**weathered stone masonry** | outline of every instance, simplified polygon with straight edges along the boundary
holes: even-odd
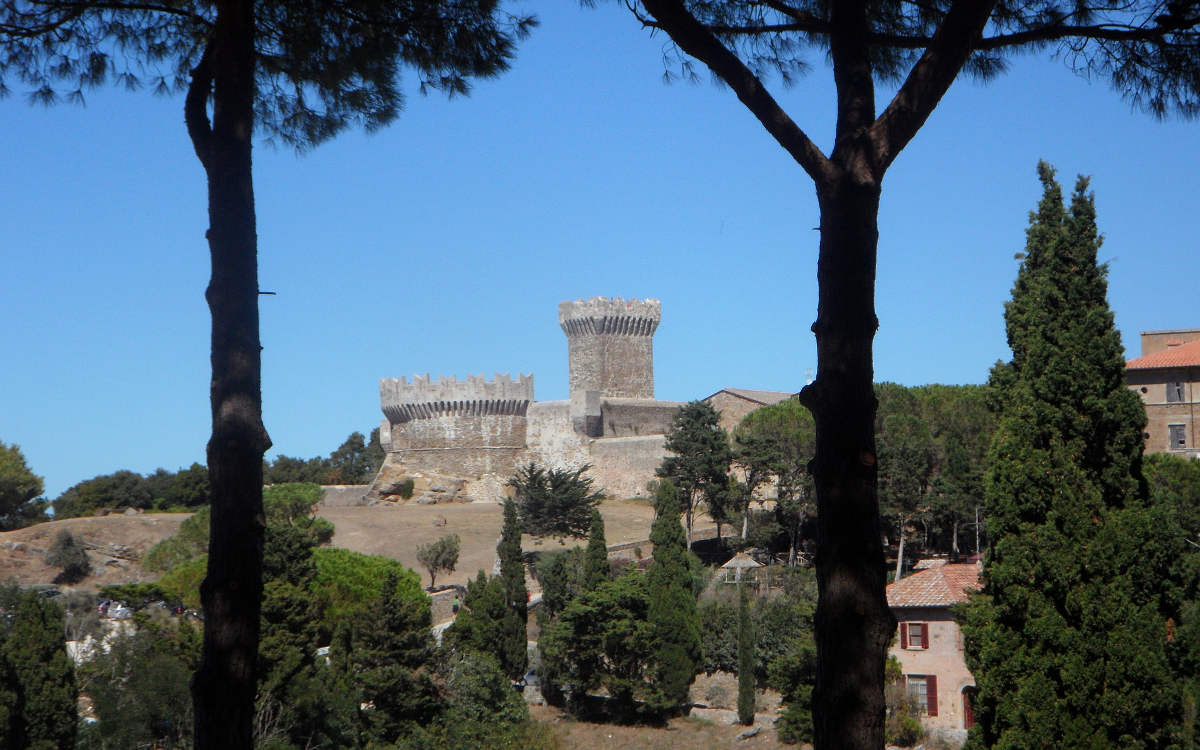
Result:
[[[662,318],[660,301],[597,297],[560,303],[559,324],[568,338],[570,399],[556,402],[534,402],[532,376],[455,379],[384,379],[379,385],[384,416],[380,434],[387,458],[368,497],[386,494],[387,487],[406,475],[463,478],[462,499],[494,500],[517,467],[531,461],[547,467],[572,469],[590,463],[593,480],[611,494],[621,496],[644,495],[664,454],[664,435],[681,403],[654,401],[653,336]]]
[[[422,467],[425,471],[460,476],[470,476],[509,471],[517,457],[526,448],[526,412],[533,399],[533,377],[521,374],[515,381],[510,376],[498,374],[489,382],[481,374],[460,381],[455,378],[431,380],[428,375],[414,378],[411,384],[404,378],[380,380],[381,408],[387,418],[381,425],[381,444],[403,464]]]

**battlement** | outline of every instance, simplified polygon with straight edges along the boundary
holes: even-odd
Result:
[[[656,299],[633,299],[594,297],[586,300],[564,301],[559,304],[559,324],[568,338],[569,384],[572,403],[578,406],[586,392],[593,391],[600,396],[607,397],[652,399],[654,394],[653,351],[653,336],[661,320],[661,302]],[[594,414],[585,414],[573,412],[573,419],[583,419]]]
[[[568,338],[593,335],[653,336],[661,320],[661,301],[654,299],[633,299],[594,297],[586,300],[564,301],[559,304],[559,323]]]
[[[510,375],[497,373],[492,381],[487,380],[484,375],[470,376],[461,381],[454,376],[431,379],[429,375],[415,376],[410,384],[405,377],[382,379],[379,384],[382,410],[392,424],[398,424],[414,420],[446,416],[524,415],[533,397],[533,376],[521,374],[514,380]]]

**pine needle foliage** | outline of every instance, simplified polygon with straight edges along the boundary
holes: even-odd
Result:
[[[992,544],[984,568],[984,592],[970,604],[964,626],[967,660],[979,686],[972,746],[999,748],[1172,747],[1180,716],[1180,686],[1172,669],[1170,634],[1184,599],[1192,595],[1194,576],[1182,567],[1187,557],[1181,529],[1167,508],[1148,506],[1141,465],[1143,410],[1138,397],[1123,386],[1124,354],[1106,297],[1106,267],[1096,261],[1101,239],[1096,226],[1094,200],[1085,177],[1078,180],[1068,208],[1049,164],[1037,166],[1044,193],[1027,231],[1026,255],[1004,315],[1013,361],[995,366],[988,384],[1000,423],[990,451],[986,488]]]
[[[585,538],[589,532],[593,510],[603,499],[604,491],[593,486],[593,480],[583,475],[592,467],[585,465],[575,470],[539,467],[532,462],[520,469],[506,484],[514,490],[516,506],[522,529],[534,537],[554,537],[561,540],[567,537]]]
[[[415,70],[420,91],[441,90],[453,96],[469,93],[471,78],[492,78],[507,69],[518,40],[528,34],[537,20],[504,11],[499,0],[468,0],[464,2],[382,2],[375,0],[338,0],[331,2],[256,2],[256,127],[271,139],[299,150],[308,149],[357,124],[372,132],[395,120],[405,103],[400,71],[405,67]],[[10,92],[13,84],[22,86],[30,103],[50,105],[63,100],[83,104],[86,90],[109,83],[131,90],[147,88],[157,95],[185,91],[214,27],[218,3],[199,0],[97,3],[80,0],[50,0],[34,3],[6,0],[0,3],[0,95]]]
[[[712,405],[702,401],[692,401],[680,408],[673,420],[671,428],[667,434],[664,447],[668,453],[656,473],[661,478],[670,480],[675,486],[687,529],[686,547],[690,550],[694,516],[700,503],[705,503],[710,515],[719,525],[727,520],[725,506],[728,499],[728,475],[732,458],[732,454],[727,433],[720,425],[720,415]]]

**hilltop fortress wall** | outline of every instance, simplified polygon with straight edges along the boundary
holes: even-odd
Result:
[[[567,401],[535,402],[533,375],[458,378],[388,378],[380,381],[381,406],[385,417],[380,432],[387,458],[367,498],[383,498],[404,477],[432,478],[425,484],[438,485],[440,477],[457,481],[456,500],[497,501],[506,479],[530,460],[544,467],[574,469],[590,463],[589,475],[611,495],[625,497],[644,495],[664,454],[664,437],[681,402],[654,401],[653,336],[661,320],[661,302],[598,297],[561,303],[558,310],[559,324],[568,338],[570,397]]]

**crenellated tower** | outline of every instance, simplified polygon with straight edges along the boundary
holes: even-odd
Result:
[[[656,299],[631,299],[594,297],[586,300],[564,301],[559,304],[559,323],[569,341],[569,385],[572,402],[581,398],[588,392],[595,392],[600,397],[654,399],[653,336],[661,320],[661,302]]]
[[[381,441],[388,452],[398,454],[402,461],[416,457],[423,466],[453,475],[473,475],[511,472],[517,453],[526,447],[526,412],[533,399],[533,375],[520,375],[515,380],[508,375],[497,374],[490,382],[482,374],[459,381],[456,377],[434,379],[416,376],[410,384],[404,377],[380,380],[381,406],[387,421],[381,427]]]

